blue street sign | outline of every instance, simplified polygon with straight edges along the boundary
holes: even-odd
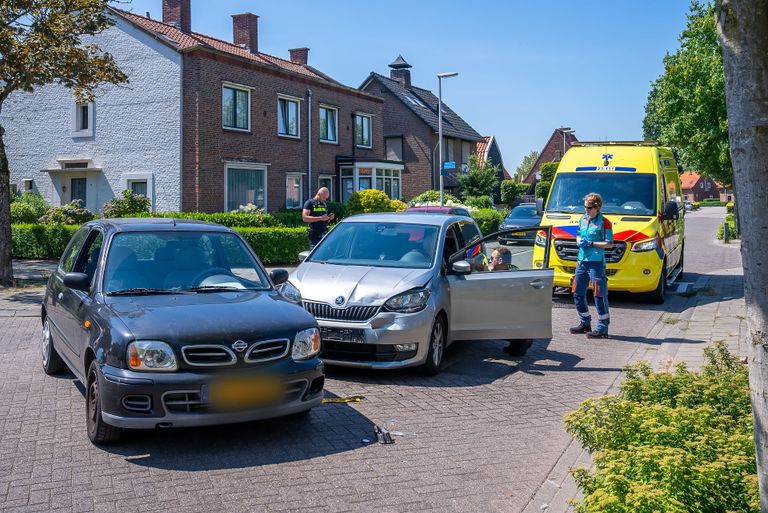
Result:
[[[456,162],[452,161],[447,161],[449,162],[445,162],[443,168],[446,169],[455,169],[456,167]]]
[[[445,169],[444,169],[440,171],[440,174],[443,176],[449,176],[449,171]]]

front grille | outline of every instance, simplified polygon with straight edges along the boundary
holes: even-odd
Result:
[[[287,339],[281,339],[279,340],[260,341],[251,345],[244,357],[244,361],[248,363],[259,363],[273,361],[281,358],[287,355],[291,342]]]
[[[407,360],[416,356],[417,351],[397,351],[394,345],[355,343],[328,341],[324,340],[320,355],[321,359],[326,359],[336,361],[363,362],[387,362]]]
[[[373,317],[380,308],[377,306],[353,306],[345,308],[336,308],[326,303],[308,301],[304,301],[303,305],[306,310],[318,319],[347,321],[358,322],[364,322]]]
[[[553,243],[556,253],[561,260],[572,261],[577,261],[579,249],[576,243],[575,239],[556,239]],[[611,246],[605,249],[605,258],[607,263],[617,263],[622,259],[626,251],[626,243],[622,241],[613,242]]]
[[[606,269],[606,275],[609,277],[614,276],[620,270],[616,269]],[[571,274],[575,274],[576,268],[574,267],[563,267],[564,271]]]
[[[232,350],[222,345],[196,345],[192,346],[186,346],[182,348],[182,355],[186,363],[191,366],[208,367],[233,365],[237,362],[237,358]]]
[[[189,413],[207,413],[213,411],[209,403],[203,401],[202,395],[200,390],[188,390],[184,391],[173,391],[165,393],[162,398],[164,406],[167,412],[180,414]],[[299,400],[303,397],[308,385],[308,381],[304,379],[287,382],[284,385],[283,396],[280,403],[285,404]]]

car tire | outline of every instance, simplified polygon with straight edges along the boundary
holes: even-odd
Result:
[[[101,396],[98,375],[98,366],[95,360],[90,363],[87,375],[86,384],[86,423],[88,438],[96,445],[102,445],[118,440],[122,431],[120,428],[105,423],[102,417]]]
[[[516,340],[509,340],[509,345],[504,350],[514,357],[520,357],[525,356],[528,350],[533,344],[533,339],[520,339]]]
[[[426,361],[422,367],[422,372],[424,375],[431,376],[437,375],[440,371],[443,361],[447,338],[446,333],[446,324],[444,318],[439,314],[435,320],[430,334],[429,347],[427,353],[427,357]]]
[[[46,318],[43,322],[41,340],[42,364],[44,372],[48,375],[55,375],[61,373],[66,369],[66,365],[54,347],[51,333],[49,320]]]
[[[655,304],[663,304],[665,300],[667,274],[666,269],[666,264],[663,264],[662,270],[660,276],[656,289],[648,294],[648,299],[650,303]]]

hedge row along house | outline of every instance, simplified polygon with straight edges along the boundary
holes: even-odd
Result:
[[[191,31],[191,0],[162,0],[162,21],[111,7],[116,24],[93,39],[129,76],[129,84],[99,87],[93,103],[78,104],[72,92],[59,84],[42,87],[31,93],[15,93],[7,100],[2,116],[11,171],[11,183],[16,189],[37,191],[55,206],[79,199],[87,209],[98,212],[104,203],[128,188],[149,198],[154,211],[231,211],[249,203],[268,211],[300,207],[321,185],[330,188],[332,200],[346,201],[354,191],[371,188],[383,190],[393,199],[406,199],[436,186],[437,98],[427,89],[411,88],[408,68],[394,65],[391,79],[375,74],[360,88],[347,87],[310,65],[308,48],[289,49],[289,60],[259,52],[259,17],[249,13],[232,15],[232,43]],[[444,104],[447,159],[465,162],[482,137]]]

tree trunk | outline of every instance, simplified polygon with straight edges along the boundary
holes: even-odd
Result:
[[[11,286],[13,281],[13,276],[11,250],[11,227],[10,204],[10,178],[9,167],[3,138],[5,133],[4,128],[0,125],[0,286]]]
[[[742,257],[744,272],[744,287],[747,315],[751,399],[753,410],[755,443],[760,489],[761,513],[768,513],[768,216],[766,210],[768,198],[768,0],[718,0],[716,10],[718,33],[723,51],[731,159],[733,164],[735,201],[739,201]]]

